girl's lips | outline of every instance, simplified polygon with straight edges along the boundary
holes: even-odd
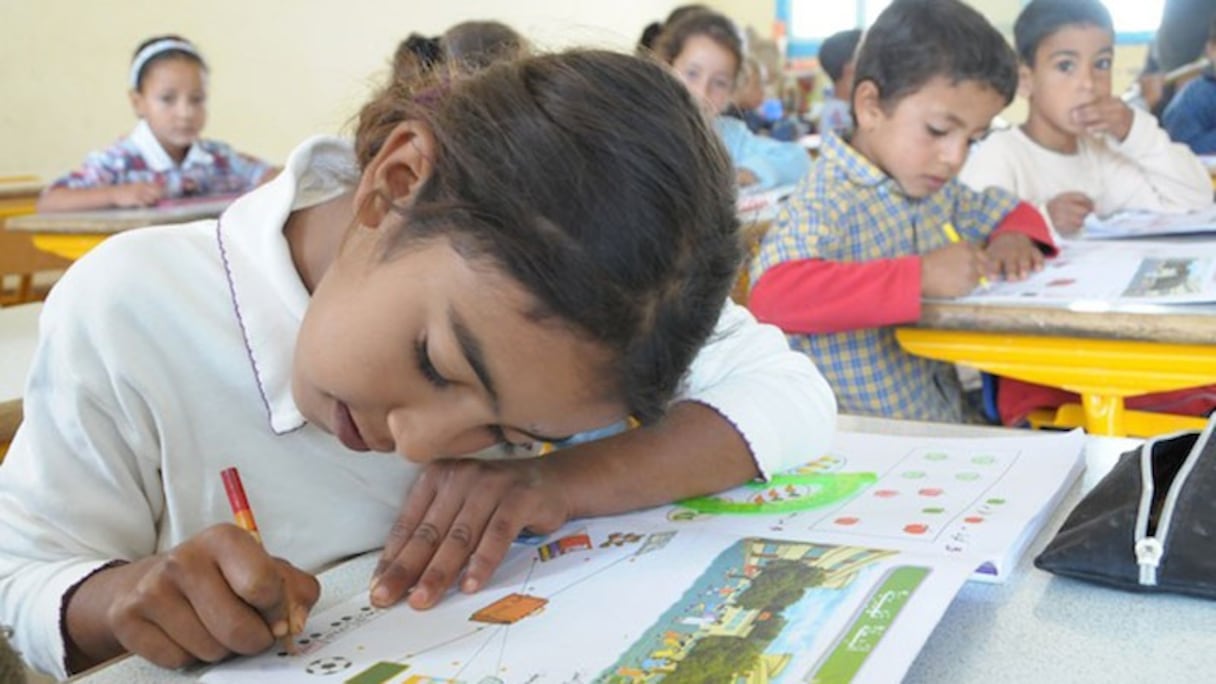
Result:
[[[354,451],[366,452],[370,450],[354,422],[348,407],[340,401],[336,401],[334,412],[334,423],[336,434],[344,446]]]

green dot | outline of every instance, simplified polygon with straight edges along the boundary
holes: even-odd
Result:
[[[922,509],[923,513],[932,515],[944,513],[944,508],[938,507],[930,507]]]
[[[924,459],[931,461],[943,461],[947,459],[948,455],[943,452],[930,452],[925,454]]]
[[[982,455],[971,458],[971,463],[978,465],[990,465],[996,462],[996,457],[989,455]]]
[[[977,473],[971,472],[963,472],[956,475],[956,478],[961,481],[969,482],[978,480],[981,476]]]
[[[1001,505],[1007,502],[1002,498],[991,498],[986,500],[986,503],[994,505]]]
[[[905,471],[902,475],[903,478],[908,479],[921,479],[925,477],[926,473],[922,471]]]

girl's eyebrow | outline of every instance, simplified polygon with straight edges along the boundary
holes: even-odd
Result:
[[[469,328],[463,318],[453,307],[448,306],[448,322],[466,360],[486,390],[489,396],[496,417],[500,416],[500,404],[495,382],[486,365],[481,343]],[[513,426],[504,426],[509,430],[519,433],[535,441],[550,442],[564,442],[574,435],[556,436],[546,436]]]

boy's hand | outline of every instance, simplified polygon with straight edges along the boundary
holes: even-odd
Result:
[[[1126,139],[1133,121],[1133,113],[1129,106],[1120,99],[1113,96],[1107,95],[1090,104],[1079,107],[1072,111],[1074,122],[1083,127],[1085,131],[1091,135],[1109,134],[1121,142]]]
[[[67,605],[66,624],[70,668],[76,671],[129,650],[163,667],[176,668],[197,661],[215,662],[234,654],[255,654],[273,646],[277,637],[300,631],[321,590],[315,577],[273,557],[247,532],[232,524],[220,524],[207,529],[165,553],[99,571],[80,584]]]
[[[990,269],[988,259],[984,251],[977,244],[966,242],[959,242],[947,245],[923,255],[921,259],[922,295],[926,297],[949,298],[961,296],[970,293],[978,285],[980,280]]]
[[[1002,275],[1007,280],[1022,280],[1042,268],[1044,259],[1041,251],[1033,241],[1025,234],[1013,232],[1003,232],[993,237],[988,244],[987,253],[996,273]]]
[[[139,182],[127,184],[111,186],[110,198],[113,205],[120,207],[142,207],[154,205],[163,197],[164,192],[163,188],[159,183],[151,182]]]
[[[1085,193],[1075,192],[1067,192],[1057,195],[1047,202],[1046,209],[1052,224],[1059,233],[1066,235],[1071,235],[1080,231],[1083,225],[1085,217],[1094,210],[1095,204]]]
[[[512,543],[525,528],[537,534],[551,533],[567,521],[570,509],[561,487],[544,468],[544,459],[526,458],[494,461],[469,459],[435,461],[427,465],[414,482],[387,541],[372,580],[371,603],[379,607],[392,605],[408,594],[408,603],[417,610],[433,606],[466,568],[459,587],[468,594],[481,588],[502,561]]]

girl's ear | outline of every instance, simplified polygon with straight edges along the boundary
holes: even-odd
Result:
[[[858,130],[865,131],[873,128],[885,117],[878,88],[873,81],[867,80],[854,85],[852,96],[852,106]]]
[[[406,202],[415,195],[432,173],[436,142],[430,127],[421,121],[409,120],[400,123],[392,130],[378,152],[365,168],[355,193],[356,221],[365,226],[375,228],[382,223],[391,205]]]
[[[144,103],[142,94],[137,90],[131,89],[128,91],[129,101],[137,118],[144,118]]]
[[[1020,63],[1018,69],[1018,95],[1028,99],[1030,96],[1032,76],[1032,70],[1025,63]]]

